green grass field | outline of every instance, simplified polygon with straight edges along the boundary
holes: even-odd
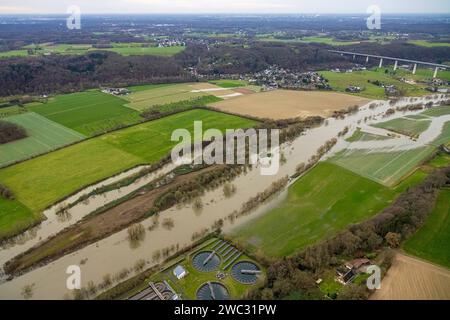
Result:
[[[296,39],[286,39],[276,38],[272,36],[269,36],[265,37],[261,37],[258,39],[259,41],[270,42],[294,43],[318,43],[330,45],[335,46],[342,46],[359,44],[361,42],[359,41],[342,41],[336,40],[330,37],[310,36],[305,37]]]
[[[431,42],[424,40],[408,40],[407,42],[411,44],[412,44],[425,47],[450,47],[450,43],[446,42]]]
[[[26,50],[9,50],[11,51],[0,52],[0,58],[21,57],[28,56],[28,51]]]
[[[169,140],[174,129],[185,128],[193,131],[193,121],[202,120],[204,129],[215,128],[222,130],[229,128],[242,128],[254,126],[255,122],[250,120],[221,113],[203,110],[192,110],[154,121],[145,123],[97,137],[34,159],[0,170],[0,182],[10,188],[21,202],[35,212],[39,212],[60,199],[88,185],[123,171],[136,165],[156,162],[169,153],[172,147],[178,143]]]
[[[427,146],[411,150],[387,152],[376,152],[369,150],[343,150],[330,159],[330,161],[340,166],[379,183],[388,186],[393,186],[406,176],[415,170],[415,168],[432,155],[436,148],[442,144],[446,144],[450,142],[450,122],[446,122],[441,133],[436,139]],[[418,136],[430,126],[430,116],[441,116],[447,114],[450,109],[448,106],[430,109],[418,115],[418,120],[404,117],[373,125],[373,126],[386,129],[408,135],[414,137]],[[346,141],[350,142],[361,141],[366,137],[361,131],[356,131],[354,135]]]
[[[182,83],[184,84],[159,85],[141,86],[129,95],[124,98],[130,102],[126,105],[130,108],[141,111],[158,105],[163,105],[193,99],[207,95],[207,93],[197,92],[190,92],[194,90],[189,84]]]
[[[338,153],[333,157],[329,161],[369,179],[386,186],[394,186],[407,175],[414,171],[417,166],[423,163],[428,157],[432,155],[435,150],[434,146],[425,147],[411,150],[392,152],[370,152],[370,150],[345,150]]]
[[[6,237],[11,236],[22,230],[27,229],[42,218],[41,215],[34,213],[18,201],[14,200],[7,200],[0,197],[0,240]]]
[[[142,85],[139,85],[127,87],[127,89],[133,93],[143,91],[160,88],[167,87],[174,85],[175,84],[146,84]]]
[[[92,45],[86,44],[56,44],[44,43],[46,44],[33,45],[33,44],[22,47],[25,49],[30,49],[34,50],[33,55],[37,56],[41,55],[52,54],[64,54],[71,55],[84,54],[93,47]]]
[[[225,79],[221,80],[217,80],[211,81],[209,82],[223,88],[231,88],[244,87],[248,85],[249,84],[245,81],[241,80],[228,80]]]
[[[346,139],[347,142],[365,141],[382,140],[386,140],[391,138],[389,137],[378,135],[373,134],[361,131],[362,130],[358,128],[355,132],[351,137]]]
[[[450,106],[443,106],[441,107],[434,107],[431,109],[425,111],[421,114],[428,116],[435,117],[439,117],[441,116],[450,114]]]
[[[142,43],[112,43],[110,48],[95,48],[89,44],[50,44],[28,45],[19,50],[13,50],[4,52],[0,52],[0,58],[4,57],[23,56],[30,56],[27,49],[33,49],[34,51],[31,56],[37,56],[51,54],[76,55],[85,54],[91,51],[112,51],[124,56],[138,55],[172,56],[185,50],[185,46],[160,47],[152,46]]]
[[[430,120],[430,117],[422,114],[418,114],[414,115],[408,115],[404,117],[404,118],[416,120]]]
[[[425,81],[433,78],[434,73],[434,69],[430,68],[417,67],[416,74],[412,74],[411,70],[406,70],[399,68],[394,73],[392,64],[390,67],[384,68],[379,69],[380,72],[384,72],[387,70],[389,74],[391,74],[397,77],[402,77],[413,80],[418,81]],[[437,77],[444,80],[450,81],[450,71],[444,70],[439,70]]]
[[[439,146],[443,144],[447,145],[450,141],[450,121],[448,122],[446,122],[443,128],[442,132],[435,141],[433,141],[432,145],[437,146]]]
[[[417,172],[394,189],[389,188],[328,162],[322,162],[289,188],[287,197],[280,206],[238,228],[234,233],[237,240],[246,244],[253,250],[260,250],[267,256],[279,257],[291,255],[298,250],[318,241],[330,237],[350,224],[360,222],[376,214],[391,203],[396,197],[408,187],[422,181],[426,174],[420,171]]]
[[[405,242],[404,247],[405,251],[411,254],[438,264],[450,268],[450,252],[449,248],[450,240],[450,190],[448,189],[441,190],[435,207],[433,211],[427,219],[423,227],[418,230],[414,235]]]
[[[172,56],[181,52],[185,50],[184,46],[160,47],[149,47],[151,46],[145,47],[140,44],[136,45],[131,45],[124,43],[118,44],[113,44],[113,48],[101,49],[102,50],[112,51],[124,56],[137,55],[144,55],[167,56]],[[95,51],[95,48],[91,49]]]
[[[450,155],[441,153],[438,157],[436,157],[430,161],[429,162],[428,164],[433,167],[436,168],[442,168],[447,166],[450,165]]]
[[[0,166],[3,166],[38,155],[81,140],[85,138],[83,135],[45,118],[33,112],[30,112],[5,118],[6,121],[20,125],[27,131],[28,137],[5,144],[0,145]]]
[[[202,106],[206,106],[206,105],[222,101],[224,100],[212,95],[206,95],[195,98],[192,98],[188,100],[180,101],[166,104],[162,105],[156,105],[151,107],[146,111],[156,111],[162,113],[179,112],[189,110],[195,107]]]
[[[397,88],[405,91],[406,95],[411,96],[421,96],[430,93],[424,89],[426,85],[414,85],[405,83],[398,80],[389,74],[385,74],[384,69],[380,69],[380,71],[374,70],[358,71],[350,73],[340,73],[328,71],[319,71],[320,74],[330,81],[329,83],[333,89],[344,93],[346,88],[352,85],[364,88],[364,90],[359,93],[354,94],[356,95],[376,99],[385,99],[386,97],[384,88],[378,86],[368,82],[368,80],[375,81],[377,80],[386,84],[395,85]]]
[[[419,120],[403,118],[394,119],[386,122],[378,123],[371,126],[381,128],[412,137],[417,138],[420,134],[428,129],[431,123],[431,120]]]
[[[47,103],[35,104],[31,106],[27,106],[28,109],[69,128],[88,136],[98,133],[105,132],[120,125],[126,125],[136,123],[142,120],[138,112],[124,106],[126,101],[117,97],[97,91],[87,91],[83,92],[64,95],[59,95],[50,99]]]
[[[356,39],[354,40],[342,40],[336,39],[332,37],[324,35],[311,36],[307,36],[299,38],[291,39],[276,38],[273,34],[264,34],[262,35],[258,35],[257,38],[259,41],[272,42],[295,43],[317,43],[324,44],[332,46],[343,46],[354,45],[362,43],[374,43],[385,44],[390,42],[396,38],[393,36],[382,36],[368,35],[367,39],[361,40]]]
[[[24,113],[26,113],[28,110],[22,107],[15,105],[13,106],[12,106],[0,108],[0,119],[6,118],[7,117]]]

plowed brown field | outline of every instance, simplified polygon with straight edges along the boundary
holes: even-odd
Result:
[[[278,90],[243,96],[232,100],[223,101],[213,104],[213,107],[223,111],[246,115],[254,116],[259,118],[284,119],[313,116],[321,116],[326,117],[331,115],[333,111],[341,110],[354,105],[361,106],[368,103],[370,100],[346,94],[331,92],[307,91],[279,90]]]
[[[425,262],[421,260],[398,253],[392,265],[381,284],[381,289],[375,292],[370,298],[374,300],[450,300],[450,270]]]

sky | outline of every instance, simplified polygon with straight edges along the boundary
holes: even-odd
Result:
[[[171,13],[175,14],[192,13],[253,13],[257,14],[268,13],[290,13],[294,14],[309,13],[357,13],[366,14],[367,8],[372,5],[378,5],[383,13],[445,13],[450,14],[450,0],[0,0],[0,14],[28,13],[33,14],[56,13],[65,14],[69,6],[74,5],[78,6],[82,13],[148,13]]]

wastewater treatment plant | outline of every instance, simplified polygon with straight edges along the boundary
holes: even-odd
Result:
[[[140,300],[176,300],[180,299],[217,300],[239,299],[249,290],[254,288],[264,281],[264,270],[255,260],[239,249],[230,242],[219,238],[213,238],[208,240],[186,253],[169,262],[164,266],[163,270],[152,275],[130,293],[127,299]]]

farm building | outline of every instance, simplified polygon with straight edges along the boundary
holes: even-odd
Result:
[[[117,95],[126,95],[130,94],[130,91],[128,89],[124,88],[105,88],[101,91],[108,94]]]
[[[365,258],[360,258],[362,259],[356,259],[349,262],[347,262],[336,270],[337,275],[336,280],[337,281],[345,285],[353,281],[353,280],[357,274],[366,272],[367,268],[371,264],[370,260]]]

